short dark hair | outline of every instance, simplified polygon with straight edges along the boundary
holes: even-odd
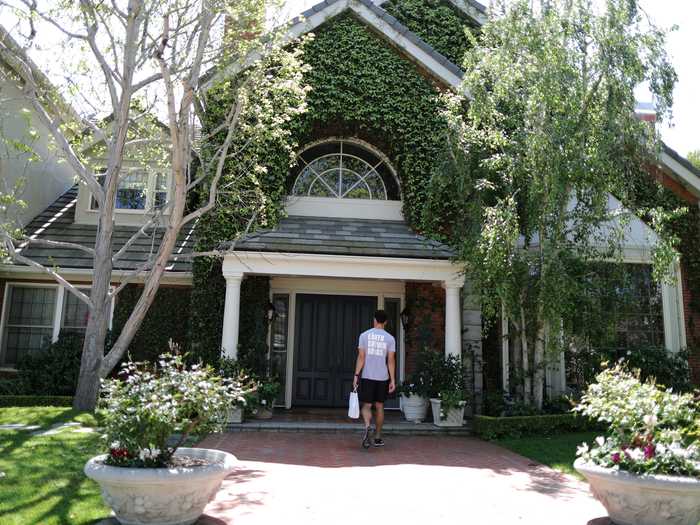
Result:
[[[383,310],[376,310],[374,314],[374,319],[377,323],[382,324],[386,323],[388,318],[386,312]]]

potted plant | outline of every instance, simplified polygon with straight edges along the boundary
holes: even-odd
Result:
[[[593,494],[605,507],[612,521],[619,525],[656,525],[662,523],[672,525],[697,525],[700,519],[700,411],[691,394],[678,394],[669,389],[658,388],[652,381],[641,382],[637,374],[630,373],[619,364],[612,369],[604,370],[588,388],[576,410],[603,423],[609,429],[607,435],[598,437],[592,447],[585,443],[578,450],[575,468],[588,479]]]
[[[281,387],[279,382],[271,378],[269,378],[260,382],[257,387],[255,396],[256,402],[252,410],[254,417],[258,419],[269,419],[272,417],[273,413],[274,404],[280,392]]]
[[[418,423],[426,419],[428,404],[428,391],[425,370],[420,370],[413,374],[409,379],[405,381],[397,388],[397,392],[400,396],[401,402],[400,406],[406,420]]]
[[[436,426],[447,427],[463,426],[464,413],[467,397],[464,368],[459,357],[451,355],[446,357],[436,352],[427,352],[422,366],[427,375],[427,389],[430,396],[431,408],[433,415],[433,421]]]
[[[219,372],[220,376],[234,381],[240,388],[236,396],[231,400],[231,404],[227,411],[227,424],[239,424],[243,422],[246,409],[250,404],[250,400],[254,399],[258,384],[245,369],[242,368],[236,360],[226,357],[222,357],[219,362]]]
[[[222,428],[225,420],[225,414],[233,399],[240,395],[240,384],[214,376],[212,368],[199,365],[186,366],[181,357],[167,354],[160,356],[157,366],[146,363],[125,363],[120,373],[121,378],[104,381],[98,407],[109,452],[90,459],[84,467],[85,474],[100,485],[104,501],[113,511],[118,521],[123,524],[191,524],[196,522],[224,479],[234,468],[237,459],[231,454],[218,450],[183,447],[187,440]]]

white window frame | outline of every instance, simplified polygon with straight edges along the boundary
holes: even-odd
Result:
[[[56,293],[52,323],[52,329],[51,342],[57,342],[63,323],[63,311],[65,294],[71,293],[64,286],[53,283],[49,283],[18,281],[6,281],[4,287],[2,307],[2,311],[0,317],[0,353],[4,351],[7,325],[7,319],[9,315],[9,293],[11,287],[40,288],[51,288],[56,289]],[[113,316],[115,303],[113,298],[111,302],[108,322],[110,331],[112,328]],[[89,290],[90,286],[88,283],[84,285],[76,285],[78,289]],[[11,367],[4,367],[0,364],[0,370],[15,370]]]
[[[120,183],[129,176],[133,172],[139,172],[144,173],[148,176],[148,180],[146,190],[146,198],[145,207],[142,209],[115,208],[115,213],[138,214],[142,214],[154,211],[154,202],[156,190],[156,183],[157,177],[163,175],[166,179],[166,191],[165,203],[169,202],[171,194],[170,174],[164,171],[152,170],[134,166],[130,167],[122,168],[119,175]],[[88,202],[88,212],[95,213],[99,211],[97,207],[93,207],[94,198],[91,193]],[[101,177],[98,173],[96,177]]]

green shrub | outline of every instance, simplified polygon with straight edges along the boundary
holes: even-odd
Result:
[[[19,360],[17,365],[18,393],[35,395],[58,396],[72,396],[76,389],[80,365],[83,341],[83,335],[67,333],[61,333],[57,341],[51,344],[44,350],[30,354]]]
[[[478,415],[474,416],[473,423],[474,433],[484,439],[515,438],[530,435],[552,435],[562,433],[586,431],[596,427],[588,418],[572,413],[564,414],[527,416],[497,417]]]
[[[24,395],[0,395],[0,407],[21,407],[44,406],[71,406],[73,401],[72,396],[58,396]]]

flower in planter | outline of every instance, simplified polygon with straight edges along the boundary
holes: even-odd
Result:
[[[700,454],[698,442],[700,434],[700,411],[696,402],[691,394],[678,394],[669,389],[663,389],[651,382],[641,382],[638,376],[618,365],[599,374],[596,383],[590,385],[576,410],[605,424],[609,431],[608,437],[598,437],[593,447],[583,446],[577,450],[577,455],[586,461],[603,467],[619,469],[638,474],[657,474],[700,477]]]
[[[109,465],[131,467],[168,467],[175,452],[191,436],[200,436],[221,429],[225,423],[226,411],[234,400],[240,397],[243,388],[238,382],[218,377],[212,368],[199,365],[186,366],[180,355],[163,354],[157,364],[129,362],[123,365],[118,379],[103,380],[98,409],[103,421],[106,442],[111,444],[106,461]]]

